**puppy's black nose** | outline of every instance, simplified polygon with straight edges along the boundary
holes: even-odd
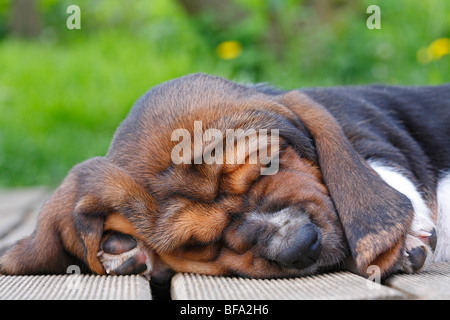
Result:
[[[281,251],[277,256],[277,262],[286,267],[301,269],[305,268],[315,263],[319,257],[322,248],[321,243],[321,237],[320,232],[314,224],[310,223],[301,228],[298,232],[294,241],[289,247]]]

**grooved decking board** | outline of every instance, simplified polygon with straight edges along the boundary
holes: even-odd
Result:
[[[217,277],[183,273],[176,274],[172,280],[171,294],[173,299],[182,300],[287,300],[356,299],[401,299],[406,297],[402,292],[370,281],[349,272],[339,272],[307,277],[288,279],[247,279],[235,277]]]
[[[42,187],[23,189],[11,190],[0,190],[0,239],[7,237],[12,231],[18,227],[20,227],[27,218],[42,205],[44,201],[49,197],[49,191]]]
[[[149,283],[146,279],[140,276],[113,276],[81,275],[57,275],[35,276],[0,276],[0,300],[151,300],[151,293]]]
[[[389,278],[386,282],[387,285],[402,291],[408,294],[410,298],[421,299],[441,299],[450,300],[450,263],[434,263],[421,272],[416,274],[407,274],[395,275]]]

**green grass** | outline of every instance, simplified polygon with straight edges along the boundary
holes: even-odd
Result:
[[[63,31],[54,36],[50,33],[35,41],[21,41],[10,38],[3,39],[0,44],[0,186],[57,185],[73,165],[91,157],[105,154],[115,130],[136,100],[151,87],[164,81],[193,72],[207,72],[242,82],[267,82],[286,89],[307,86],[321,86],[378,82],[400,84],[432,84],[450,81],[450,54],[428,64],[420,64],[417,60],[417,51],[437,38],[450,36],[450,3],[445,1],[412,1],[377,1],[382,8],[382,30],[368,30],[365,25],[367,1],[340,13],[330,21],[320,21],[313,14],[305,16],[305,23],[298,29],[286,29],[286,40],[282,59],[276,57],[269,45],[258,36],[264,33],[264,16],[249,16],[246,27],[219,38],[240,41],[243,46],[242,54],[236,59],[228,61],[218,58],[215,52],[216,38],[205,37],[195,24],[173,6],[160,4],[149,25],[126,28],[112,26],[98,31],[87,22],[79,31]]]
[[[153,50],[150,43],[137,43],[125,35],[117,34],[109,34],[91,38],[68,45],[38,45],[34,43],[18,42],[3,43],[0,53],[0,69],[7,71],[0,74],[0,106],[2,115],[0,119],[0,185],[19,185],[52,184],[61,179],[74,164],[90,157],[105,154],[115,129],[127,114],[134,102],[153,85],[198,70],[193,68],[195,58],[178,51],[168,54]]]

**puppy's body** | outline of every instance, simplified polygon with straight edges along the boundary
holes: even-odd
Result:
[[[327,108],[339,122],[356,151],[366,159],[377,158],[383,161],[403,168],[411,172],[419,181],[415,184],[421,186],[423,193],[428,188],[435,189],[435,184],[438,178],[445,172],[450,169],[450,118],[449,114],[450,102],[450,84],[431,87],[411,87],[377,86],[313,89],[303,90],[306,94]]]
[[[450,190],[447,185],[450,175],[450,84],[439,86],[425,87],[371,86],[318,89],[305,89],[305,93],[328,109],[338,121],[355,149],[389,185],[408,196],[414,207],[415,219],[412,227],[416,235],[432,230],[434,222],[440,217],[437,230],[438,246],[435,259],[439,261],[450,261],[450,227],[449,218]]]
[[[310,274],[325,269],[343,267],[346,257],[352,257],[359,273],[365,276],[368,266],[377,265],[384,276],[400,270],[409,272],[420,270],[436,245],[435,224],[438,220],[437,258],[449,261],[449,233],[450,107],[450,85],[420,88],[377,86],[310,89],[286,92],[260,86],[243,86],[212,76],[197,74],[174,80],[153,88],[138,101],[117,131],[106,156],[89,160],[75,167],[42,210],[37,229],[34,234],[20,242],[1,259],[2,272],[12,274],[61,273],[69,264],[83,263],[87,270],[102,274],[113,264],[114,257],[133,250],[139,252],[128,261],[134,268],[113,268],[118,273],[133,273],[145,264],[146,272],[157,278],[164,269],[211,274],[236,274],[253,277],[272,277]],[[173,139],[173,131],[182,128],[194,135],[194,121],[202,121],[203,130],[213,128],[222,132],[231,129],[279,130],[279,172],[268,177],[260,174],[262,163],[173,164],[172,153],[178,142]],[[111,231],[131,235],[138,244],[124,246],[127,250],[110,250],[125,237],[110,237]],[[249,142],[246,157],[255,148]]]

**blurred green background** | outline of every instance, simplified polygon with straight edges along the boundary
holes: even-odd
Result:
[[[136,100],[151,87],[172,78],[195,72],[204,72],[221,76],[240,82],[266,82],[284,89],[314,86],[379,83],[423,85],[450,82],[450,0],[386,0],[380,1],[306,0],[129,0],[0,0],[0,186],[57,185],[73,165],[91,157],[105,154],[115,130]],[[66,12],[68,5],[77,4],[81,10],[81,29],[68,30],[65,22],[71,14]],[[381,8],[381,29],[367,29],[366,22],[370,15],[365,12],[372,3]]]

